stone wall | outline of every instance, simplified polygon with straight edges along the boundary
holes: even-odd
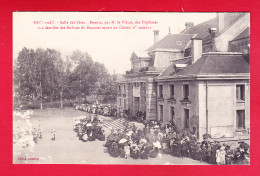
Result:
[[[230,81],[208,81],[208,133],[212,135],[212,137],[218,138],[221,137],[232,137],[245,134],[250,130],[250,86],[247,80],[235,81]],[[199,124],[200,138],[202,138],[202,135],[206,133],[206,126],[207,128],[206,121],[206,82],[199,82]],[[237,119],[236,114],[237,110],[245,110],[245,129],[241,131],[237,129]],[[236,99],[236,84],[241,84],[245,85],[245,101],[239,102]]]
[[[171,52],[167,52],[163,51],[165,52],[158,52],[154,53],[155,60],[154,61],[154,65],[152,66],[157,67],[155,68],[159,70],[163,70],[165,69],[171,64],[171,60],[175,60],[182,59],[184,56],[184,52],[174,52],[176,53]]]
[[[153,78],[148,78],[146,84],[146,116],[148,120],[157,120],[156,111],[156,104],[157,106],[156,97],[156,90],[157,92],[156,82],[154,82]]]
[[[178,81],[169,81],[165,82],[158,82],[158,86],[163,84],[163,99],[159,98],[157,100],[157,110],[158,108],[157,114],[158,118],[160,116],[159,107],[161,105],[163,105],[163,122],[168,122],[172,120],[171,113],[171,107],[175,108],[174,109],[175,115],[174,122],[176,125],[178,130],[182,130],[184,127],[185,120],[184,119],[184,109],[188,109],[189,111],[190,130],[192,131],[194,126],[197,128],[196,120],[192,119],[198,117],[198,90],[197,83],[193,81],[184,81],[186,82]],[[183,101],[184,98],[183,87],[185,84],[189,85],[189,101],[187,102]],[[170,98],[170,85],[174,85],[174,98]]]

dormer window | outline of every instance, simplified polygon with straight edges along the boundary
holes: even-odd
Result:
[[[185,68],[186,66],[187,68],[187,64],[174,64],[173,66],[175,70],[175,72],[177,72]]]

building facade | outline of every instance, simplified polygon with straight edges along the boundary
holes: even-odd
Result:
[[[172,121],[175,123],[178,130],[187,129],[195,134],[201,139],[203,134],[210,134],[214,138],[240,137],[247,136],[250,131],[250,92],[249,69],[249,65],[241,53],[225,52],[210,52],[203,55],[196,63],[192,64],[181,70],[175,72],[175,74],[170,77],[164,75],[156,78],[158,89],[157,110],[157,115],[161,121],[171,122]]]
[[[155,31],[155,44],[143,52],[134,52],[131,58],[132,66],[132,70],[127,72],[123,80],[119,82],[120,92],[125,91],[125,94],[118,96],[118,110],[127,109],[133,109],[146,111],[147,120],[157,120],[163,122],[174,122],[178,130],[188,130],[192,132],[201,139],[203,134],[209,134],[214,138],[220,138],[239,137],[249,136],[250,130],[250,72],[249,68],[250,28],[249,20],[250,18],[248,13],[219,13],[216,18],[205,22],[195,26],[190,22],[186,23],[186,28],[179,34],[170,34],[161,40],[157,41],[159,32]]]

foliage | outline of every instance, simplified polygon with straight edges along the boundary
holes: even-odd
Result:
[[[84,53],[78,50],[73,52],[72,55],[66,57],[66,59],[63,59],[59,51],[52,49],[48,49],[44,50],[39,48],[35,50],[24,48],[19,52],[18,58],[14,61],[13,83],[14,81],[14,100],[19,102],[14,103],[19,106],[24,103],[24,99],[30,102],[37,102],[37,105],[31,105],[36,108],[40,103],[40,108],[48,102],[53,105],[55,100],[59,100],[61,109],[64,106],[63,101],[68,100],[85,98],[85,102],[87,96],[94,95],[99,99],[101,98],[104,103],[116,101],[116,86],[115,82],[116,80],[115,76],[109,74],[104,64],[98,62],[94,62],[88,53]]]

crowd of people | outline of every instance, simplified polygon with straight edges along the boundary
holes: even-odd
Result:
[[[104,131],[101,126],[98,126],[98,122],[99,123],[103,121],[96,115],[93,115],[89,114],[89,116],[83,118],[76,121],[75,120],[74,131],[77,132],[77,137],[84,142],[89,141],[93,141],[97,139],[101,141],[105,141],[105,138]]]
[[[24,128],[17,127],[17,129],[15,130],[13,130],[13,141],[14,143],[18,143],[22,144],[22,147],[25,148],[29,146],[34,146],[34,144],[37,144],[39,139],[42,139],[42,133],[40,125],[38,125],[38,127],[28,126]]]
[[[118,117],[122,117],[130,121],[143,122],[146,120],[146,111],[133,110],[129,108],[129,109],[120,110],[118,114]]]
[[[250,159],[249,149],[249,145],[244,142],[240,142],[240,145],[235,150],[231,150],[231,146],[224,143],[221,144],[218,140],[211,141],[211,136],[207,134],[203,135],[203,141],[198,141],[196,135],[192,134],[188,131],[177,132],[173,123],[163,125],[155,121],[153,122],[146,123],[144,129],[138,129],[134,124],[132,125],[126,124],[124,130],[116,130],[112,129],[108,137],[105,145],[108,149],[109,154],[114,157],[120,157],[128,159],[130,157],[137,159],[148,159],[149,157],[154,158],[161,152],[172,155],[176,157],[188,157],[202,162],[206,162],[210,164],[217,164],[221,165],[226,164],[248,164]]]
[[[38,143],[38,139],[42,139],[42,130],[40,125],[32,125],[29,119],[33,113],[33,111],[32,110],[28,110],[23,112],[17,111],[15,111],[13,112],[14,118],[23,119],[23,124],[19,126],[18,126],[14,129],[13,130],[13,143],[16,144],[16,143],[21,144],[23,148],[25,148],[29,146],[33,146]]]
[[[111,106],[110,104],[107,105],[103,104],[96,103],[92,104],[74,104],[74,108],[77,110],[81,110],[92,114],[97,114],[107,116],[112,116],[117,117],[117,110],[116,108]]]

